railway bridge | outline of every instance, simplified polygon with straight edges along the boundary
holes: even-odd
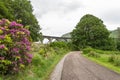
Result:
[[[43,35],[43,40],[42,41],[43,43],[44,39],[48,39],[49,44],[50,43],[54,41],[52,40],[59,41],[66,41],[67,42],[71,40],[71,38],[69,37],[62,37],[50,36]]]

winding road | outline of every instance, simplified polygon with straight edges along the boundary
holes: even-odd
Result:
[[[71,52],[68,54],[59,62],[51,76],[51,80],[120,80],[120,74],[116,73],[113,71],[106,68],[91,61],[82,56],[79,51],[74,51],[76,52]]]

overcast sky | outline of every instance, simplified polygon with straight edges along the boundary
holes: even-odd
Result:
[[[43,35],[58,36],[60,36],[64,34],[72,31],[76,25],[80,20],[80,18],[86,14],[91,14],[103,20],[108,30],[113,30],[120,26],[120,0],[31,0],[32,6],[33,4],[34,13],[39,22],[40,26],[41,26]]]

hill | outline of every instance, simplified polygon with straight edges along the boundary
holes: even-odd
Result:
[[[119,34],[118,29],[111,31],[110,36],[108,37],[114,38],[118,38]]]
[[[64,34],[60,37],[70,37],[71,39],[70,31],[69,33]]]

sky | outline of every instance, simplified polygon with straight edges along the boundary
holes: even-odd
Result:
[[[33,6],[34,11],[33,12],[37,19],[41,28],[42,28],[41,33],[42,31],[43,35],[56,36],[60,36],[66,33],[70,32],[75,28],[76,24],[80,21],[81,17],[82,17],[87,14],[91,14],[103,20],[105,25],[108,30],[114,30],[118,28],[116,27],[120,27],[120,0],[30,0]]]

